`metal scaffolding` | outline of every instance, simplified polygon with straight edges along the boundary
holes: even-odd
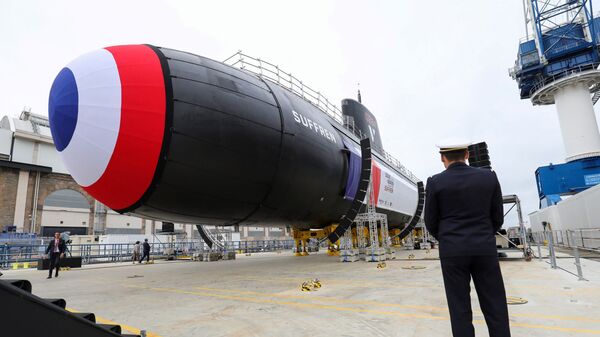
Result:
[[[355,219],[357,243],[358,249],[362,259],[364,255],[364,260],[370,262],[378,262],[393,258],[393,254],[391,248],[391,240],[389,233],[387,218],[386,214],[376,212],[373,189],[370,184],[368,192],[369,197],[367,203],[367,213],[358,213]],[[368,227],[368,242],[365,236],[365,227]]]

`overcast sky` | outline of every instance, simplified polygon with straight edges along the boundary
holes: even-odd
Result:
[[[397,158],[423,180],[443,169],[434,145],[440,138],[459,135],[488,143],[493,167],[497,172],[505,194],[517,194],[522,199],[525,215],[537,209],[538,203],[534,172],[538,166],[564,161],[564,150],[554,106],[533,108],[530,101],[520,101],[516,83],[509,77],[507,69],[514,64],[519,38],[525,35],[521,1],[442,0],[422,1],[251,1],[28,1],[1,0],[0,5],[0,115],[18,116],[24,106],[31,107],[33,112],[46,115],[49,89],[56,74],[72,59],[86,52],[111,45],[147,43],[183,50],[221,61],[239,50],[279,65],[336,102],[347,97],[355,97],[359,82],[364,104],[377,116],[385,149]],[[516,217],[510,216],[508,225],[516,225]]]

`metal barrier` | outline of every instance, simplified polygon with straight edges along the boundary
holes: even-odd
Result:
[[[258,240],[256,241],[231,241],[225,242],[224,249],[227,251],[238,251],[243,253],[266,252],[270,252],[290,249],[294,248],[294,240]]]
[[[554,249],[554,238],[551,232],[547,232],[548,244],[548,248],[549,250],[551,267],[554,269],[558,268],[557,267],[555,250]]]
[[[581,263],[581,251],[586,251],[595,254],[600,254],[600,228],[596,229],[585,229],[563,230],[556,230],[532,233],[531,239],[537,244],[538,259],[542,260],[541,246],[547,244],[549,255],[550,264],[553,269],[559,268],[577,276],[579,280],[584,281],[586,280],[583,275],[583,271]],[[562,248],[562,252],[572,255],[575,260],[574,264],[577,270],[576,274],[557,266],[557,258],[555,250],[556,247]],[[594,257],[600,257],[599,255]]]
[[[580,261],[580,257],[579,250],[576,244],[573,247],[573,254],[575,258],[575,264],[577,268],[577,271],[579,280],[585,280],[583,276],[583,273]],[[568,238],[570,237],[572,241],[573,239],[573,235],[574,231],[567,231]]]
[[[568,77],[569,75],[580,74],[586,71],[596,71],[600,63],[593,63],[583,66],[579,66],[575,68],[569,69],[562,72],[540,80],[534,85],[530,91],[530,95],[532,95],[547,85],[558,80]]]
[[[590,229],[556,230],[532,233],[535,236],[543,235],[544,236],[549,235],[547,233],[552,233],[553,240],[556,245],[571,248],[576,247],[583,250],[598,252],[600,253],[600,228],[594,228]]]
[[[88,264],[132,261],[134,243],[125,243],[123,244],[67,244],[68,251],[66,256],[82,257],[82,264]],[[0,245],[0,269],[8,269],[18,265],[28,264],[28,267],[34,267],[37,261],[45,256],[47,244],[22,244]],[[172,256],[190,256],[196,253],[202,253],[210,251],[209,247],[203,242],[195,240],[169,243],[150,243],[151,248],[150,257],[156,259],[162,259]],[[271,252],[294,248],[294,240],[258,240],[256,241],[230,241],[225,243],[224,251],[233,251],[241,253]]]

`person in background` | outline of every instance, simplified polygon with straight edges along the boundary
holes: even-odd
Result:
[[[140,249],[141,249],[140,245],[140,241],[136,241],[133,247],[133,254],[132,261],[133,259],[133,264],[135,264],[135,262],[139,260],[140,256]]]
[[[50,242],[46,250],[46,254],[50,261],[49,274],[48,279],[52,279],[52,273],[53,269],[56,269],[55,273],[55,277],[58,277],[59,273],[60,265],[60,260],[64,255],[65,250],[66,252],[66,245],[65,241],[60,238],[60,233],[56,232],[54,235],[54,239],[50,241]]]
[[[471,142],[455,139],[439,145],[442,163],[447,170],[428,178],[426,189],[425,224],[428,230],[439,242],[439,252],[442,272],[451,321],[452,333],[454,337],[474,337],[475,333],[472,321],[473,315],[471,306],[470,283],[472,278],[489,332],[489,337],[511,337],[506,295],[497,252],[495,234],[503,226],[503,199],[500,185],[495,172],[489,169],[471,167],[465,163],[469,156],[468,147]]]
[[[148,239],[145,239],[143,245],[143,255],[140,260],[139,262],[141,263],[144,259],[145,258],[147,259],[147,263],[149,263],[150,249],[150,244],[148,243]]]

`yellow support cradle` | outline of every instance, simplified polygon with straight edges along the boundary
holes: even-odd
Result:
[[[308,246],[310,239],[316,239],[320,241],[324,239],[335,230],[338,225],[336,224],[332,224],[322,229],[314,230],[306,229],[302,229],[292,228],[292,236],[295,242],[296,251],[295,256],[304,256],[309,255],[308,250]],[[329,242],[328,254],[338,256],[339,254],[339,240],[333,244]]]

